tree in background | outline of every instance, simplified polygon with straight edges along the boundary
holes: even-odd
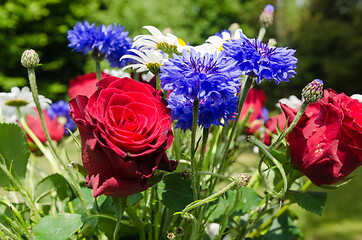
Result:
[[[169,28],[180,37],[191,44],[201,44],[209,36],[228,28],[231,23],[239,23],[245,34],[249,37],[256,36],[259,27],[258,16],[268,2],[275,5],[275,24],[268,29],[265,39],[274,38],[278,40],[278,46],[289,46],[297,50],[296,54],[299,59],[296,78],[291,80],[292,84],[282,84],[277,88],[273,87],[274,83],[265,83],[263,89],[274,89],[266,92],[269,99],[278,99],[299,89],[314,78],[322,78],[327,86],[351,94],[362,88],[362,82],[357,80],[362,70],[359,65],[362,60],[362,26],[361,17],[362,5],[360,0],[297,0],[293,1],[281,0],[274,1],[256,0],[197,0],[186,0],[182,1],[172,0],[124,0],[120,1],[102,0],[20,0],[15,2],[8,0],[0,8],[0,56],[3,61],[0,67],[0,90],[8,90],[13,86],[21,86],[26,84],[19,59],[20,53],[29,48],[35,48],[40,56],[43,66],[37,70],[41,91],[54,100],[64,98],[69,79],[87,72],[94,72],[94,66],[81,55],[72,53],[68,47],[67,32],[76,22],[86,20],[107,25],[116,22],[124,27],[131,37],[146,33],[142,26],[153,25],[160,29]]]

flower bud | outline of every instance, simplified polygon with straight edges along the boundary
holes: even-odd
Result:
[[[262,27],[268,27],[273,23],[274,7],[273,5],[269,4],[267,4],[264,9],[259,18],[259,21]]]
[[[29,50],[25,50],[22,55],[21,59],[21,63],[24,67],[29,68],[34,68],[38,66],[40,60],[38,55],[35,50],[31,49]]]
[[[182,227],[178,227],[176,230],[175,234],[178,238],[179,237],[183,236],[184,232],[183,228]]]
[[[169,233],[167,236],[167,238],[173,240],[171,239],[175,239],[175,234],[173,233]]]
[[[316,79],[311,82],[305,87],[304,87],[302,91],[302,95],[306,102],[310,103],[314,103],[317,102],[323,98],[323,81],[319,79]]]
[[[240,188],[243,187],[247,186],[250,180],[250,176],[246,173],[242,173],[238,175],[235,179],[236,186]]]
[[[107,54],[103,54],[101,51],[100,52],[96,46],[92,51],[91,53],[91,57],[94,61],[99,62],[103,61],[105,59],[106,55]]]

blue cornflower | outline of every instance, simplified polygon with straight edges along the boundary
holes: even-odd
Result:
[[[78,52],[82,52],[86,54],[94,49],[100,40],[96,38],[99,37],[98,30],[94,22],[91,26],[87,21],[84,21],[84,23],[79,22],[74,26],[73,30],[68,30],[68,35],[67,37],[70,42],[71,43],[67,46],[71,48]]]
[[[221,54],[207,54],[202,55],[191,48],[191,52],[184,49],[181,56],[174,55],[174,58],[164,63],[164,66],[160,66],[161,73],[160,74],[161,85],[164,90],[170,90],[176,94],[180,94],[191,99],[199,98],[201,100],[207,98],[213,98],[217,99],[220,97],[228,99],[238,92],[240,84],[238,78],[241,74],[241,72],[236,66],[237,62],[232,59]]]
[[[281,82],[289,82],[289,78],[294,77],[296,65],[298,61],[294,54],[296,50],[286,48],[274,47],[270,47],[257,39],[249,39],[245,37],[238,39],[233,39],[223,44],[223,48],[226,55],[231,57],[237,61],[239,67],[245,74],[249,75],[256,76],[258,85],[263,79],[273,80],[278,84]]]
[[[200,102],[198,121],[198,125],[203,127],[208,128],[212,125],[221,125],[221,118],[227,124],[229,120],[234,120],[237,111],[238,101],[238,97],[233,97],[227,100],[221,99],[216,100],[212,99],[205,99]],[[193,118],[193,100],[181,95],[176,95],[172,93],[167,97],[168,106],[171,110],[171,119],[177,121],[175,128],[180,128],[185,131],[192,128]]]
[[[48,114],[52,119],[56,118],[61,121],[64,125],[66,129],[65,128],[65,133],[66,135],[70,133],[69,132],[68,129],[72,131],[73,131],[76,129],[76,125],[72,119],[71,119],[69,114],[70,108],[69,104],[66,102],[62,100],[59,101],[54,103],[50,105],[50,107],[46,110]]]
[[[172,111],[171,115],[173,120],[178,120],[176,127],[184,130],[192,128],[192,113],[193,103],[196,98],[200,101],[198,124],[206,128],[212,125],[220,125],[223,118],[226,123],[234,117],[237,111],[237,104],[238,100],[235,96],[239,89],[240,85],[239,78],[241,72],[236,66],[237,63],[233,59],[222,54],[207,54],[202,55],[191,48],[190,52],[184,50],[181,56],[174,55],[174,58],[164,63],[164,66],[160,66],[161,73],[160,74],[161,85],[163,89],[172,91],[167,98],[168,106]]]
[[[68,46],[72,48],[78,52],[82,52],[86,54],[91,51],[95,51],[100,53],[101,57],[105,57],[109,62],[111,67],[123,67],[130,61],[126,59],[121,61],[120,62],[120,58],[132,47],[132,39],[128,36],[128,32],[124,31],[124,27],[116,24],[106,26],[101,24],[98,28],[94,23],[91,25],[86,21],[83,23],[79,22],[74,26],[73,30],[68,30],[68,37],[67,37],[70,42]]]

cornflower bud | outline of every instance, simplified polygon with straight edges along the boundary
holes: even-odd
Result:
[[[24,67],[29,68],[34,68],[38,66],[40,60],[38,55],[35,50],[31,49],[29,50],[25,50],[22,55],[21,59],[21,63]]]
[[[314,103],[317,102],[323,98],[323,81],[319,79],[316,79],[311,82],[305,87],[304,87],[302,91],[302,95],[306,102],[310,103]]]
[[[261,25],[261,26],[266,28],[273,24],[273,20],[274,10],[274,6],[270,4],[267,4],[264,9],[262,13],[260,14],[259,21]]]
[[[238,175],[235,179],[236,186],[240,188],[243,187],[247,186],[250,180],[250,176],[246,173],[242,173]]]
[[[171,234],[170,232],[167,236],[167,238],[173,240],[171,239],[175,239],[175,234],[171,232]]]
[[[179,227],[176,229],[175,236],[179,237],[183,236],[184,232],[184,231],[182,227]]]

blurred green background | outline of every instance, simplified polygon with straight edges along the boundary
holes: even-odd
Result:
[[[296,78],[292,79],[290,83],[282,83],[277,87],[274,82],[264,81],[260,87],[265,90],[268,98],[268,107],[273,107],[276,100],[294,94],[300,96],[300,91],[306,83],[316,78],[324,80],[326,86],[349,95],[362,92],[362,81],[359,80],[362,73],[361,65],[362,61],[362,0],[356,0],[208,0],[100,0],[4,0],[0,6],[0,56],[2,60],[0,67],[0,91],[7,91],[13,86],[27,85],[26,72],[19,62],[23,51],[32,47],[40,55],[42,66],[37,70],[40,92],[54,100],[64,98],[70,78],[95,70],[89,60],[89,56],[73,52],[68,47],[67,32],[79,21],[87,20],[99,24],[111,24],[115,22],[124,26],[131,37],[148,33],[142,26],[153,25],[160,29],[170,27],[174,33],[192,45],[203,43],[206,38],[229,27],[231,23],[239,23],[245,34],[249,37],[256,36],[259,28],[258,16],[268,2],[275,6],[274,25],[267,29],[265,41],[269,38],[276,38],[279,46],[287,46],[297,50],[296,55],[299,59]],[[108,67],[105,62],[103,67]]]
[[[12,86],[27,86],[26,71],[20,64],[20,58],[23,51],[30,48],[35,49],[40,55],[42,66],[36,69],[40,93],[54,100],[65,99],[69,79],[95,70],[88,56],[73,52],[68,47],[67,32],[79,21],[85,20],[98,24],[111,24],[115,22],[124,26],[130,37],[149,33],[141,26],[152,25],[160,29],[170,27],[175,35],[194,45],[203,43],[208,37],[229,27],[234,22],[239,23],[244,33],[249,37],[257,36],[259,28],[258,18],[265,5],[269,3],[275,5],[274,25],[268,28],[265,39],[275,38],[280,46],[287,46],[297,50],[296,55],[299,60],[297,67],[297,76],[288,83],[282,83],[277,87],[274,82],[264,81],[259,87],[265,90],[268,99],[267,107],[271,109],[278,99],[292,94],[300,96],[300,91],[307,83],[316,78],[322,79],[326,87],[351,95],[355,93],[362,94],[362,33],[362,0],[356,0],[191,0],[28,0],[1,0],[0,9],[0,91],[9,91]],[[300,210],[302,214],[300,225],[304,231],[306,239],[337,239],[362,239],[362,196],[359,181],[362,177],[357,177],[347,186],[330,194],[324,214],[321,218]],[[103,68],[108,68],[107,63],[103,63]]]

